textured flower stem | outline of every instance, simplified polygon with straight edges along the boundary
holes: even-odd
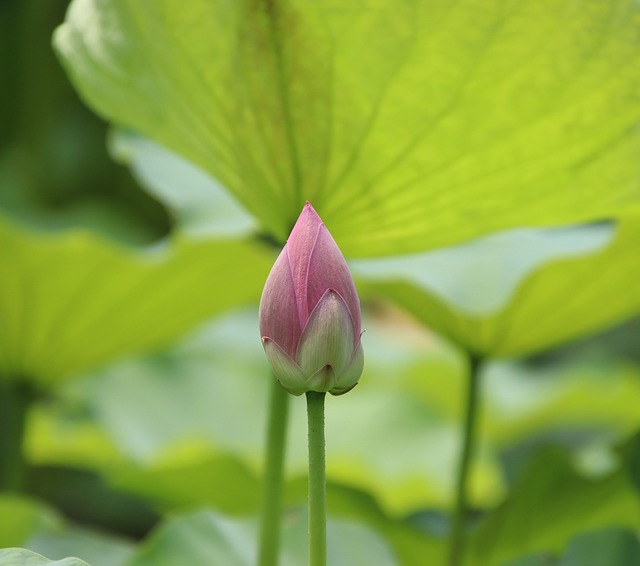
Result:
[[[28,384],[17,381],[10,381],[0,378],[0,491],[6,491],[19,492],[23,490],[25,479],[25,462],[23,450],[27,413],[35,397],[34,392]]]
[[[267,446],[261,518],[261,526],[258,557],[258,566],[277,566],[280,542],[280,530],[282,506],[282,494],[283,474],[288,416],[289,395],[277,380],[273,378],[269,407],[267,431]]]
[[[308,432],[309,467],[308,503],[309,507],[309,566],[326,566],[326,493],[325,460],[324,409],[325,393],[307,392]]]
[[[469,382],[465,409],[463,442],[457,474],[456,487],[456,497],[452,520],[448,566],[461,566],[464,560],[466,539],[466,520],[468,511],[467,486],[471,463],[475,447],[476,435],[477,413],[480,391],[480,368],[482,360],[471,353],[469,360]]]

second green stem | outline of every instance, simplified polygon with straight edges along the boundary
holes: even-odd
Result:
[[[267,453],[265,470],[258,561],[259,566],[277,566],[280,542],[280,530],[282,507],[282,493],[289,397],[289,393],[273,377],[267,428]]]
[[[477,411],[479,402],[480,385],[479,372],[481,360],[478,356],[470,355],[469,382],[465,407],[463,441],[461,455],[457,473],[456,486],[456,497],[451,529],[449,555],[449,566],[460,566],[464,560],[466,537],[466,522],[468,510],[468,479],[473,455],[475,447],[476,435]]]
[[[309,468],[309,483],[308,487],[309,505],[309,566],[326,566],[326,492],[325,459],[324,410],[325,393],[307,392]]]

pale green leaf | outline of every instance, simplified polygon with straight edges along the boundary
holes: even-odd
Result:
[[[611,454],[607,455],[607,447],[613,439],[621,439],[640,427],[640,372],[627,364],[608,364],[592,367],[580,364],[552,369],[537,369],[506,362],[497,362],[489,365],[483,377],[485,390],[482,416],[484,432],[496,446],[505,447],[516,446],[525,439],[539,437],[554,431],[565,431],[572,438],[583,438],[586,452],[582,456],[586,467],[589,463],[605,465]],[[590,436],[594,444],[589,445]]]
[[[25,544],[29,549],[42,554],[56,557],[73,555],[81,557],[93,566],[125,566],[133,554],[135,546],[131,540],[72,525],[69,525],[62,529],[46,531],[34,536]]]
[[[179,564],[205,564],[225,566],[251,566],[255,564],[257,525],[254,520],[244,520],[230,519],[207,511],[170,519],[155,532],[129,564],[133,566],[173,566]],[[348,566],[374,563],[378,566],[394,566],[398,563],[385,543],[371,530],[356,524],[339,521],[328,521],[328,563],[334,566]],[[283,544],[279,563],[283,566],[298,566],[307,563],[306,514],[300,509],[295,513],[291,513],[284,523]]]
[[[0,515],[3,519],[0,523],[0,545],[4,547],[24,547],[24,549],[8,548],[0,551],[0,565],[5,566],[38,566],[43,565],[78,566],[86,564],[77,558],[62,559],[67,556],[81,557],[93,566],[123,566],[133,552],[133,545],[130,541],[66,523],[58,514],[44,504],[25,497],[3,495],[0,499]],[[46,556],[57,560],[48,560],[39,555]]]
[[[366,256],[423,250],[466,240],[479,235],[516,226],[549,225],[615,217],[640,202],[639,119],[640,5],[634,0],[572,2],[551,0],[443,2],[439,0],[350,2],[291,0],[271,2],[204,0],[75,0],[54,42],[75,86],[100,115],[158,141],[211,173],[272,233],[283,240],[306,199],[311,200],[348,256]]]
[[[98,373],[86,386],[92,416],[130,463],[108,467],[108,477],[116,487],[139,494],[166,510],[206,504],[231,514],[256,512],[259,501],[269,372],[255,327],[257,314],[252,311],[222,318],[162,355],[118,363]],[[466,379],[464,361],[407,318],[378,312],[375,318],[364,317],[365,372],[358,386],[347,396],[327,401],[328,480],[369,493],[388,515],[402,516],[428,507],[450,509],[461,429],[462,400]],[[496,453],[555,434],[580,441],[573,449],[582,469],[601,471],[617,461],[610,453],[610,443],[640,427],[640,380],[630,367],[616,366],[536,371],[511,363],[487,363],[482,372],[481,445],[472,475],[470,498],[476,508],[490,508],[505,493]],[[287,463],[288,478],[306,477],[305,405],[291,398],[292,411]],[[75,434],[66,433],[53,448],[32,442],[31,457],[41,462],[82,462],[82,444],[74,443]],[[62,414],[60,426],[49,420],[38,424],[39,437],[46,422],[52,433],[70,425]],[[305,489],[293,501],[304,500]]]
[[[117,357],[166,345],[198,323],[230,307],[257,301],[271,262],[270,257],[257,245],[238,239],[201,242],[179,239],[145,250],[120,247],[87,232],[78,231],[55,234],[33,233],[0,218],[0,262],[5,266],[0,283],[0,377],[5,378],[25,378],[44,384],[49,384]]]
[[[637,528],[640,505],[623,470],[618,470],[604,477],[593,479],[583,477],[573,469],[566,456],[556,450],[541,451],[519,480],[508,499],[488,516],[474,534],[468,564],[472,566],[497,566],[521,556],[540,551],[562,553],[572,537],[582,532],[616,525]]]
[[[637,215],[628,215],[614,228],[602,225],[532,231],[511,231],[454,248],[400,258],[352,262],[353,271],[360,277],[360,289],[391,298],[433,329],[470,351],[489,356],[513,356],[531,353],[607,327],[640,312],[640,287],[632,282],[640,269],[640,223]]]
[[[3,566],[90,566],[85,562],[76,558],[67,558],[59,560],[50,560],[41,555],[26,549],[16,548],[8,548],[6,549],[0,549],[0,565]]]
[[[117,445],[138,463],[138,470],[125,468],[112,475],[116,485],[140,493],[167,506],[196,503],[199,498],[228,512],[247,512],[258,498],[250,495],[262,468],[264,431],[270,374],[255,326],[258,315],[253,311],[223,319],[160,358],[125,362],[104,370],[91,386],[92,412]],[[448,359],[430,359],[422,341],[405,344],[387,341],[383,326],[370,319],[365,322],[365,371],[359,385],[348,395],[330,400],[326,406],[327,472],[329,481],[371,493],[384,510],[394,517],[429,506],[448,507],[454,488],[454,470],[460,441],[457,397],[465,377]],[[307,452],[306,415],[304,399],[292,397],[287,464],[288,478],[306,477]],[[474,501],[484,507],[502,494],[499,472],[490,451],[482,451],[472,479]],[[433,377],[440,396],[454,404],[453,415],[444,415],[436,404],[402,387],[404,374]],[[231,489],[220,491],[208,477],[237,481],[237,499],[233,499]],[[185,474],[193,480],[184,484]]]
[[[197,238],[216,238],[234,236],[248,236],[254,229],[255,221],[242,207],[238,205],[230,194],[207,173],[160,145],[129,132],[115,131],[110,138],[112,151],[116,159],[128,163],[140,184],[163,203],[173,213],[175,228],[185,235]]]
[[[255,328],[255,312],[227,316],[160,357],[123,362],[101,372],[88,389],[92,413],[117,446],[137,465],[109,473],[116,486],[139,493],[167,508],[192,506],[201,501],[230,513],[255,510],[259,497],[256,488],[261,474],[269,372]],[[358,386],[347,396],[326,402],[328,480],[370,493],[387,514],[401,516],[427,507],[450,508],[460,438],[461,400],[466,382],[465,363],[419,328],[401,318],[379,317],[364,319],[365,372]],[[538,372],[525,370],[515,364],[493,363],[483,368],[482,442],[472,476],[471,498],[476,507],[491,507],[504,493],[496,452],[545,433],[569,431],[586,439],[580,446],[586,466],[605,457],[607,443],[639,427],[640,384],[637,373],[623,367]],[[287,464],[288,478],[305,477],[307,453],[304,404],[293,398]],[[223,482],[237,484],[237,498],[215,486]]]

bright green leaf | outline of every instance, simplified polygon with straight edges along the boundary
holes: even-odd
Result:
[[[569,228],[563,230],[517,231],[492,236],[455,248],[401,258],[353,262],[354,273],[362,275],[360,289],[391,298],[429,326],[469,350],[488,356],[515,356],[537,351],[607,327],[640,311],[640,286],[633,284],[635,275],[640,269],[640,223],[638,215],[629,215],[620,222],[611,241],[610,228],[605,225]]]
[[[312,201],[347,255],[366,256],[422,250],[463,241],[482,234],[517,226],[550,225],[615,217],[640,202],[638,150],[640,146],[639,114],[640,7],[635,0],[571,2],[530,0],[514,2],[464,0],[453,4],[436,0],[347,2],[292,0],[269,2],[94,0],[75,0],[54,42],[77,89],[101,115],[165,145],[211,173],[271,232],[283,240],[306,198]]]
[[[208,451],[202,446],[182,445],[179,456],[175,451],[163,455],[162,460],[143,467],[128,466],[110,473],[110,483],[119,490],[135,494],[152,502],[155,506],[169,511],[177,509],[189,509],[204,506],[218,510],[224,514],[235,515],[257,513],[261,499],[261,479],[241,461],[233,455]],[[188,482],[183,481],[185,477],[189,478]]]
[[[0,549],[0,565],[3,566],[90,566],[85,562],[76,558],[67,558],[60,560],[50,560],[41,555],[25,549],[15,548],[9,548],[7,549]]]
[[[43,384],[49,384],[122,355],[161,347],[203,320],[233,306],[257,301],[272,260],[260,247],[243,240],[227,240],[196,242],[180,239],[152,249],[136,250],[120,247],[86,232],[69,232],[55,235],[32,233],[0,218],[0,260],[5,267],[0,284],[0,376],[7,378],[25,377]]]

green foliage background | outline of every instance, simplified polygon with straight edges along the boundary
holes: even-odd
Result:
[[[0,551],[0,564],[42,565],[73,555],[94,566],[206,564],[252,565],[259,509],[269,375],[257,332],[257,304],[266,275],[304,201],[310,199],[350,260],[364,307],[366,368],[358,388],[326,406],[330,564],[444,565],[470,353],[483,357],[480,441],[470,480],[474,517],[467,566],[629,566],[640,562],[640,337],[637,319],[640,308],[640,128],[640,6],[632,0],[494,2],[485,0],[356,2],[161,0],[74,0],[65,18],[66,1],[13,0],[0,4],[0,266],[0,547],[25,549]],[[305,564],[306,441],[304,407],[294,398],[288,442],[283,565]],[[27,402],[25,429],[16,428],[12,414]],[[62,68],[84,100],[103,122],[79,101]]]

